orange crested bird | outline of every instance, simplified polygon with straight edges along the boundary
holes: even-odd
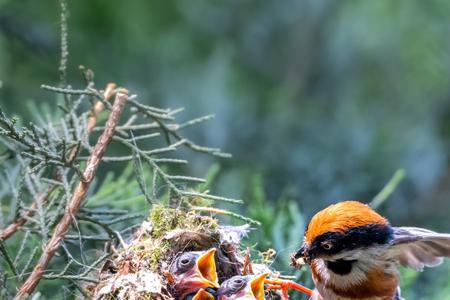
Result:
[[[265,280],[268,274],[266,273],[256,276],[251,275],[241,276],[235,276],[223,282],[219,288],[217,292],[217,300],[234,300],[238,299],[249,300],[265,300],[265,295],[264,286]]]
[[[200,251],[184,252],[174,260],[169,270],[170,278],[170,283],[173,294],[176,299],[185,299],[188,295],[195,294],[201,289],[215,288],[219,287],[215,261],[215,255],[216,249],[214,248],[207,251]]]
[[[420,228],[406,227],[392,227],[386,218],[381,216],[368,206],[356,201],[345,201],[330,206],[317,213],[311,220],[305,233],[303,245],[297,253],[293,255],[293,265],[310,264],[312,275],[316,288],[313,293],[312,300],[353,300],[357,299],[388,300],[400,300],[399,279],[398,269],[399,265],[409,267],[419,271],[425,266],[434,267],[442,263],[444,257],[450,257],[450,234],[442,234]]]

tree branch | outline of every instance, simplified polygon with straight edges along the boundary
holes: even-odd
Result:
[[[14,299],[26,299],[32,293],[43,276],[44,272],[55,253],[61,244],[73,220],[78,212],[85,197],[101,160],[114,134],[124,107],[128,97],[128,91],[124,90],[119,90],[116,95],[115,101],[110,114],[104,131],[98,140],[89,159],[83,174],[85,181],[80,181],[73,194],[72,198],[68,204],[67,210],[58,224],[51,239],[47,244],[38,262],[33,271],[16,295]]]
[[[37,196],[36,201],[34,201],[24,214],[22,218],[19,218],[2,230],[0,232],[0,242],[4,241],[10,237],[18,231],[27,221],[27,219],[33,217],[35,213],[37,204],[36,205],[37,201],[41,201],[43,203],[47,200],[48,196],[57,188],[57,184],[50,187],[46,193],[42,193]]]
[[[22,218],[19,218],[2,230],[0,230],[0,242],[4,241],[10,237],[17,232],[20,228],[26,224],[28,218],[33,217],[35,212],[36,206],[36,202],[35,200],[27,210]],[[88,134],[92,133],[96,124],[99,114],[104,110],[105,106],[102,101],[97,101],[88,117],[87,130]],[[104,97],[104,101],[108,101],[113,95],[116,84],[110,82],[106,87],[103,95]],[[50,194],[57,188],[57,184],[51,184],[46,193],[41,193],[36,197],[43,203],[45,203]],[[76,148],[73,148],[69,156],[71,158],[68,160],[73,160],[77,153],[78,152]],[[55,178],[59,177],[55,174]]]

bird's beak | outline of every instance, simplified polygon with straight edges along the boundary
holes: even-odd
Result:
[[[199,286],[203,286],[215,288],[219,287],[217,274],[216,269],[215,258],[216,248],[212,248],[204,253],[197,259],[196,264],[196,272],[198,276],[198,282]]]
[[[214,296],[207,292],[203,289],[200,289],[195,295],[192,299],[193,300],[215,300]]]
[[[301,266],[306,264],[310,264],[310,263],[312,259],[311,255],[309,252],[309,248],[308,246],[304,244],[293,256],[292,259],[293,260],[292,263],[294,266]]]
[[[251,292],[253,295],[254,299],[260,300],[264,300],[265,299],[265,295],[264,286],[265,280],[269,273],[264,273],[260,275],[259,275],[254,278],[250,280],[249,285],[250,283]]]

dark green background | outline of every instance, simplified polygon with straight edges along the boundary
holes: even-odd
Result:
[[[188,133],[193,139],[212,146],[219,146],[234,155],[233,160],[221,161],[222,171],[214,190],[226,196],[243,198],[257,206],[254,189],[255,181],[263,185],[264,200],[275,207],[277,199],[296,205],[305,219],[327,204],[346,199],[359,199],[368,203],[398,168],[404,168],[408,175],[381,210],[395,225],[413,225],[449,232],[450,194],[450,2],[410,0],[346,1],[291,0],[281,1],[233,0],[226,1],[126,1],[78,0],[69,2],[69,48],[68,81],[75,87],[83,87],[77,66],[82,64],[95,70],[98,87],[114,80],[140,96],[141,101],[157,106],[186,107],[185,119],[214,112],[217,119]],[[59,41],[59,4],[55,1],[22,1],[0,0],[0,105],[9,113],[31,118],[36,107],[43,112],[55,112],[55,96],[39,89],[40,83],[58,85]],[[429,299],[436,293],[436,299],[450,299],[449,266],[421,274],[407,299]],[[192,163],[189,175],[203,175],[213,159],[187,153]],[[267,246],[291,253],[301,240],[302,228],[291,226],[297,238],[291,250],[277,248],[275,229],[266,240]],[[257,218],[260,213],[251,208],[243,211]],[[265,225],[273,228],[269,214]]]

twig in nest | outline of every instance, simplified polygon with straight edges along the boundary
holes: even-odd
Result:
[[[243,275],[250,275],[254,274],[252,263],[251,261],[250,250],[251,249],[247,248],[244,260],[243,269]]]

